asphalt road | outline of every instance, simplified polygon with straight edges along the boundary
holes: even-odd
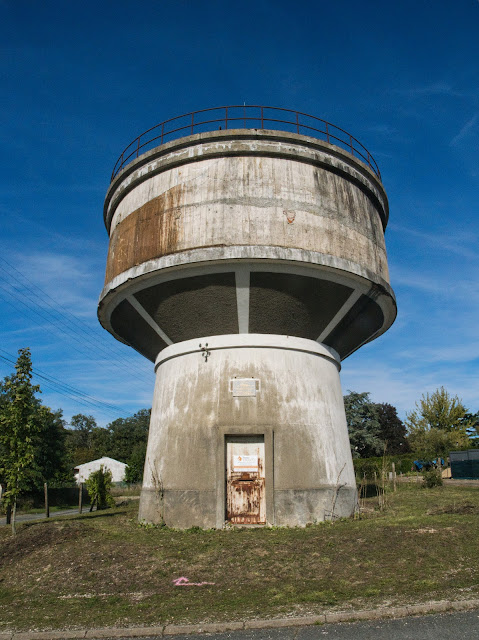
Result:
[[[469,611],[444,614],[438,614],[389,620],[317,625],[304,627],[292,627],[276,629],[248,630],[214,634],[172,636],[172,640],[190,640],[202,637],[211,640],[330,640],[338,639],[347,640],[479,640],[479,611]],[[144,636],[142,640],[160,640],[161,636]],[[130,636],[124,636],[123,640],[130,640]]]
[[[42,513],[30,514],[16,514],[16,522],[21,522],[37,520],[45,518],[45,514],[43,511]],[[50,514],[50,519],[55,518],[59,516],[78,514],[78,508],[66,510],[58,511],[52,511]],[[6,518],[0,518],[0,526],[6,525]],[[88,508],[83,511],[86,512],[89,510],[89,505]]]

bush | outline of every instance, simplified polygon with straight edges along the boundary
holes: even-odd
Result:
[[[441,473],[439,470],[433,468],[423,473],[423,480],[425,488],[432,488],[443,485],[443,481]]]
[[[104,470],[102,465],[99,470],[92,473],[90,475],[86,481],[86,485],[91,502],[92,509],[94,504],[96,504],[98,510],[115,506],[114,500],[110,492],[112,485],[112,474],[110,470]]]

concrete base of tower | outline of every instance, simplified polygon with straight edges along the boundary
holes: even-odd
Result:
[[[156,381],[139,514],[140,520],[181,528],[193,527],[220,528],[229,523],[286,526],[298,526],[353,514],[358,501],[339,376],[339,358],[331,348],[303,338],[261,334],[236,334],[207,337],[174,344],[161,351],[156,362]]]

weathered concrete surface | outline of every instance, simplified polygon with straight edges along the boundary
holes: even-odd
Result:
[[[105,219],[110,236],[105,286],[99,308],[99,318],[105,328],[152,360],[167,344],[205,335],[256,332],[299,336],[331,344],[343,359],[362,344],[385,331],[395,319],[395,298],[390,288],[384,237],[389,205],[380,180],[364,164],[342,149],[306,136],[276,131],[234,130],[193,135],[162,146],[136,159],[115,178],[105,200]],[[316,288],[305,280],[295,287],[285,286],[279,277],[261,285],[261,296],[245,298],[251,318],[271,316],[270,307],[283,309],[285,318],[315,317],[317,328],[300,321],[293,327],[278,321],[275,326],[248,326],[236,317],[234,292],[215,282],[207,286],[199,280],[211,268],[225,277],[237,277],[238,260],[242,261],[240,268],[254,274],[272,265],[287,274],[296,266],[310,272],[302,277],[317,280]],[[206,295],[215,296],[219,313],[214,314],[215,324],[208,318],[195,322],[200,316],[196,309],[186,327],[178,327],[176,321],[196,305],[204,310],[212,306]],[[363,300],[351,311],[353,319],[340,311],[348,296],[360,292],[371,301],[369,305]],[[344,339],[344,335],[355,322],[360,330]],[[306,300],[318,300],[318,309],[308,309]],[[311,291],[303,296],[290,293],[310,286]],[[336,333],[329,342],[327,337],[338,328]],[[173,290],[166,284],[175,279]],[[256,301],[266,302],[265,309]],[[332,302],[328,308],[322,301]]]
[[[139,518],[154,523],[164,522],[170,527],[222,527],[225,523],[225,437],[233,435],[257,435],[265,437],[266,519],[270,525],[294,526],[352,514],[356,505],[356,489],[339,378],[339,360],[332,350],[312,341],[284,336],[251,335],[210,336],[200,340],[203,347],[207,344],[208,356],[196,340],[173,345],[162,351],[157,361],[157,375],[140,507]],[[251,397],[233,397],[232,382],[235,378],[254,379],[257,390]]]
[[[365,265],[388,280],[388,274],[381,217],[377,203],[351,180],[328,170],[301,162],[301,148],[298,144],[298,160],[290,160],[281,156],[279,143],[271,142],[272,150],[264,149],[265,155],[279,149],[278,157],[228,157],[209,159],[164,171],[138,183],[118,204],[112,217],[106,279],[108,281],[132,266],[163,255],[200,247],[232,245],[273,245],[299,248],[327,253]]]

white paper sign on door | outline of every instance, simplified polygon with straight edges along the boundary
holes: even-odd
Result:
[[[258,459],[257,455],[233,455],[233,471],[238,472],[244,471],[245,472],[258,472]]]

